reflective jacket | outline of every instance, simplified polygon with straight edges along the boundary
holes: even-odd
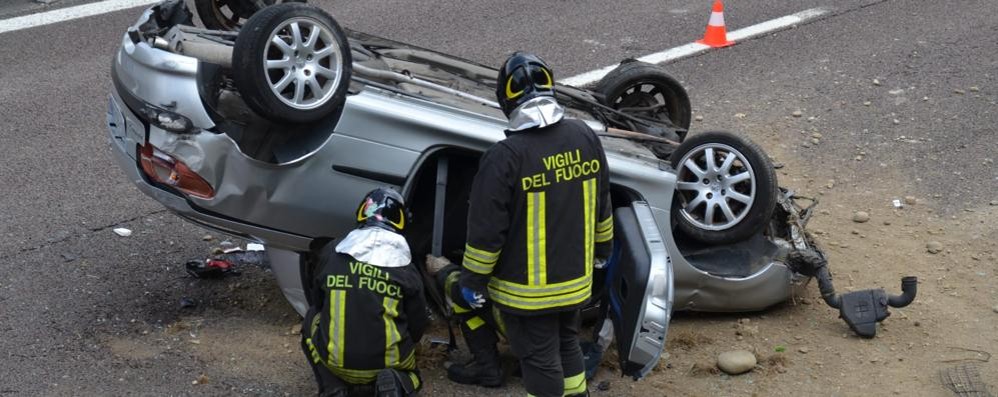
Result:
[[[314,364],[321,363],[340,379],[352,384],[365,384],[375,381],[378,371],[384,368],[411,370],[416,368],[414,349],[428,323],[421,279],[413,265],[398,267],[379,267],[356,260],[351,256],[333,251],[335,244],[331,243],[323,247],[319,255],[319,263],[310,289],[312,305],[305,318],[305,324],[309,324],[304,342]]]
[[[492,146],[483,156],[471,189],[467,240],[462,265],[461,285],[477,291],[487,291],[490,300],[502,310],[524,314],[570,310],[581,306],[590,298],[594,254],[606,258],[613,234],[607,162],[600,140],[592,130],[581,121],[567,119],[550,126],[508,133],[508,138]]]

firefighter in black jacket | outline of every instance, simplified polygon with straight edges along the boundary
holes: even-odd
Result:
[[[392,189],[376,189],[365,196],[356,213],[359,227],[351,232],[337,244],[328,243],[316,253],[318,264],[311,277],[312,286],[308,289],[310,308],[304,320],[302,346],[315,374],[321,396],[345,396],[358,393],[369,394],[372,387],[377,397],[409,396],[420,390],[421,383],[416,366],[415,349],[428,322],[422,283],[418,271],[411,263],[409,247],[402,234],[407,218],[402,197]]]
[[[545,63],[533,54],[515,53],[501,67],[497,84],[497,98],[510,123],[506,139],[493,145],[483,156],[471,190],[467,240],[460,279],[462,295],[471,306],[482,306],[487,300],[499,309],[511,348],[520,360],[526,391],[535,396],[588,395],[578,337],[580,309],[590,298],[594,263],[608,256],[613,233],[607,163],[599,137],[580,120],[562,120],[564,111],[555,98],[553,75]]]

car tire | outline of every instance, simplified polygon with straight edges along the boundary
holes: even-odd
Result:
[[[679,145],[672,154],[670,160],[678,176],[672,211],[672,216],[677,228],[686,235],[701,242],[711,244],[725,244],[743,240],[758,232],[767,225],[774,211],[778,195],[778,185],[775,171],[768,157],[758,145],[748,139],[726,132],[707,132],[694,135]]]
[[[240,29],[243,23],[263,7],[279,3],[290,1],[298,1],[303,2],[306,0],[195,0],[194,4],[197,14],[205,28],[215,30],[221,30],[234,31]]]
[[[685,130],[689,129],[692,115],[690,102],[687,92],[678,81],[667,73],[660,66],[634,60],[626,60],[600,80],[596,87],[595,91],[602,95],[605,105],[637,117],[649,119],[653,121],[668,121],[676,127]],[[656,106],[654,105],[665,105],[652,110],[627,110],[628,108]]]
[[[249,107],[265,118],[275,121],[295,123],[309,123],[322,119],[343,105],[350,79],[352,60],[346,36],[341,28],[329,14],[316,7],[299,3],[283,3],[265,8],[254,15],[246,22],[236,39],[233,52],[233,79],[237,89]]]

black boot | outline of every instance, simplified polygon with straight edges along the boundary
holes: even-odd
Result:
[[[459,384],[476,385],[487,387],[500,387],[503,383],[502,369],[497,354],[476,354],[472,360],[464,364],[453,364],[447,368],[447,373],[448,379]]]

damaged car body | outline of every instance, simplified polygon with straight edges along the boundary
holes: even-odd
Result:
[[[482,153],[505,136],[506,119],[493,101],[496,70],[466,60],[366,34],[342,30],[322,10],[298,3],[265,7],[236,31],[195,28],[192,13],[182,0],[167,0],[148,8],[125,34],[114,58],[107,121],[113,156],[133,184],[177,215],[203,227],[266,244],[273,272],[284,294],[300,314],[306,309],[301,277],[306,255],[315,242],[344,236],[353,225],[353,203],[373,188],[390,186],[401,191],[414,215],[407,236],[415,259],[430,254],[459,259],[464,245],[469,187]],[[681,86],[654,65],[626,61],[591,90],[559,85],[558,97],[569,117],[583,120],[601,135],[610,168],[616,235],[612,264],[596,278],[594,300],[606,299],[615,327],[623,374],[637,378],[646,375],[661,357],[673,311],[739,312],[761,310],[789,299],[814,276],[820,281],[822,293],[860,335],[872,336],[870,325],[886,317],[886,305],[900,307],[914,299],[914,279],[906,279],[903,297],[889,296],[880,289],[835,296],[824,255],[804,229],[813,207],[801,208],[792,192],[778,188],[770,161],[749,140],[726,133],[688,134],[690,102]]]

